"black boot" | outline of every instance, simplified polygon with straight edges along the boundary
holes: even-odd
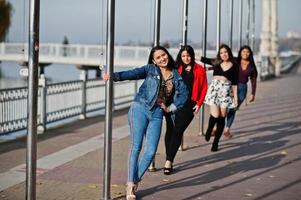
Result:
[[[219,118],[216,118],[211,115],[210,116],[208,126],[205,137],[205,140],[208,142],[210,139],[212,131],[215,125]]]
[[[214,152],[218,151],[218,144],[221,137],[222,136],[225,124],[225,117],[219,117],[217,123],[217,132],[212,145],[211,151]]]

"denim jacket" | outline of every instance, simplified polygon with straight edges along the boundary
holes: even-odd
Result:
[[[117,72],[113,73],[113,80],[115,81],[132,80],[145,79],[140,87],[138,92],[134,100],[143,104],[151,110],[155,105],[159,94],[160,86],[160,68],[153,64],[148,64],[146,65],[132,70]],[[173,112],[182,107],[186,101],[188,96],[188,91],[184,82],[181,76],[177,71],[178,70],[173,69],[172,72],[174,77],[173,81],[175,90],[172,102],[169,109]]]

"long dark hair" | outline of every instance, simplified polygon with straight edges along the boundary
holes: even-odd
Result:
[[[182,60],[181,55],[183,51],[188,51],[186,52],[190,55],[191,59],[191,63],[190,63],[192,66],[193,67],[195,63],[195,53],[193,48],[189,45],[183,45],[185,46],[181,46],[181,47],[178,54],[177,53],[176,64],[178,68],[181,64],[184,68],[185,66],[185,65]]]
[[[245,49],[247,49],[248,50],[250,54],[247,60],[250,62],[250,65],[255,76],[256,75],[257,77],[258,71],[257,73],[256,65],[254,61],[253,51],[251,50],[250,46],[246,45],[245,45],[241,47],[238,53],[238,55],[237,60],[240,65],[240,63],[242,58],[241,57],[241,52]]]
[[[171,69],[175,68],[175,62],[171,55],[170,54],[167,50],[167,49],[162,46],[156,46],[152,48],[150,53],[149,56],[148,60],[148,64],[154,64],[153,61],[154,58],[153,57],[154,53],[158,50],[161,50],[165,52],[168,56],[168,62],[167,66],[170,70]]]
[[[233,56],[232,50],[231,49],[228,45],[224,44],[221,44],[218,51],[216,58],[217,58],[216,63],[217,64],[221,64],[223,62],[220,56],[220,50],[224,48],[228,53],[229,58],[228,60],[234,65],[236,65],[236,62],[234,57]]]

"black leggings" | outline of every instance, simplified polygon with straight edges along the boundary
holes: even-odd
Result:
[[[166,160],[173,162],[177,152],[181,144],[184,132],[194,118],[193,109],[193,108],[196,104],[195,102],[188,100],[185,104],[182,109],[181,109],[176,113],[175,118],[175,125],[173,122],[172,117],[170,113],[165,114],[166,124],[165,145],[166,153]]]

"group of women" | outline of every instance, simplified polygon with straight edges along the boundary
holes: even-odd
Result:
[[[223,43],[220,47],[215,59],[210,59],[202,57],[201,61],[212,66],[213,72],[213,79],[208,89],[206,71],[200,64],[196,63],[195,54],[193,48],[188,45],[182,46],[175,61],[170,54],[164,47],[160,46],[153,47],[150,53],[147,65],[131,70],[112,73],[114,74],[103,74],[103,79],[108,81],[111,77],[115,81],[144,79],[144,80],[128,112],[128,117],[131,139],[132,139],[129,156],[126,195],[126,199],[136,199],[136,193],[139,182],[151,163],[156,152],[160,137],[163,117],[165,116],[166,122],[165,147],[166,147],[166,160],[163,171],[165,175],[170,175],[173,171],[173,163],[177,152],[181,143],[184,132],[198,112],[203,102],[210,106],[210,116],[205,137],[206,141],[209,141],[216,124],[215,135],[211,150],[214,152],[218,150],[218,145],[223,132],[229,137],[230,132],[230,128],[237,110],[246,97],[247,91],[247,83],[250,76],[252,84],[252,92],[248,100],[252,102],[255,98],[257,70],[255,66],[251,49],[247,45],[241,48],[237,58],[233,57],[231,49]],[[140,157],[140,151],[145,137],[144,149],[143,153]],[[225,119],[227,116],[227,125],[225,129]]]

